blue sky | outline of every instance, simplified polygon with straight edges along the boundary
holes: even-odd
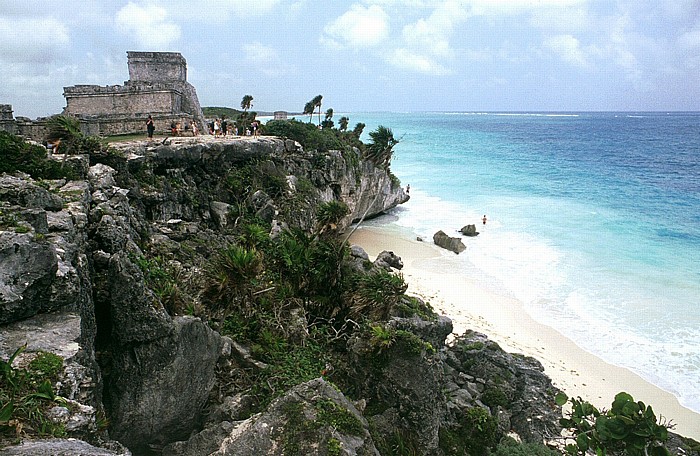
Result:
[[[354,2],[310,0],[0,0],[0,104],[12,104],[16,116],[38,117],[58,113],[64,108],[63,87],[77,84],[120,85],[128,78],[126,50],[178,51],[188,62],[188,79],[196,88],[202,105],[238,107],[244,94],[253,95],[253,110],[301,110],[307,101],[321,93],[324,109],[331,106],[336,112],[379,111],[480,111],[685,110],[700,111],[700,0],[358,0]]]

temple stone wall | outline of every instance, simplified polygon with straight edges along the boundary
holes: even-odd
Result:
[[[63,113],[80,116],[90,116],[110,114],[117,114],[122,115],[126,114],[139,115],[146,118],[148,114],[163,113],[172,114],[182,112],[182,93],[172,90],[142,90],[136,91],[120,90],[101,92],[92,87],[89,92],[65,92],[66,99],[71,99]]]
[[[201,132],[207,132],[204,119],[195,88],[185,80],[187,75],[186,61],[180,53],[166,52],[127,52],[130,80],[123,85],[100,86],[94,85],[79,85],[63,88],[67,104],[63,114],[74,115],[80,119],[85,133],[102,136],[145,132],[145,122],[148,115],[152,115],[156,123],[156,131],[160,132],[168,128],[172,122],[186,124],[192,119],[196,122]]]
[[[0,130],[9,132],[15,134],[17,133],[16,126],[13,115],[12,105],[6,104],[0,104]]]
[[[75,116],[79,119],[83,133],[88,135],[103,136],[126,134],[146,134],[146,122],[148,115],[152,115],[156,128],[156,135],[168,132],[172,123],[179,123],[183,128],[194,120],[200,132],[207,135],[208,130],[195,89],[186,79],[187,73],[186,61],[180,53],[168,52],[137,52],[127,51],[130,80],[121,85],[76,85],[64,88],[66,103],[63,114]],[[32,120],[22,117],[13,118],[12,105],[0,104],[0,129],[40,141],[44,140],[47,133],[46,118]]]
[[[127,51],[130,81],[146,81],[150,82],[163,81],[175,81],[186,82],[187,77],[186,62],[180,53],[164,52],[139,52]]]

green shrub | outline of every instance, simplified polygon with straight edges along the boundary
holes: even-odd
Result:
[[[57,399],[53,390],[53,385],[56,381],[63,365],[63,359],[55,354],[40,352],[30,363],[25,370],[13,367],[13,362],[26,347],[24,346],[17,349],[7,361],[0,359],[0,438],[16,436],[19,431],[40,436],[52,436],[59,437],[65,435],[65,428],[47,418],[45,414],[48,409],[56,403]]]
[[[494,456],[561,456],[560,453],[542,444],[530,443],[518,443],[511,439],[504,439],[507,441],[500,443],[492,454]]]
[[[335,129],[323,129],[319,130],[315,125],[297,120],[275,120],[268,122],[265,126],[265,135],[277,136],[294,140],[300,143],[306,151],[315,150],[321,152],[325,152],[329,150],[339,150],[343,149],[343,144],[339,139]]]
[[[617,394],[609,411],[600,411],[594,406],[580,398],[569,398],[563,393],[559,393],[555,399],[557,404],[563,406],[568,400],[572,407],[568,417],[560,420],[561,425],[573,432],[575,443],[567,445],[567,452],[572,455],[583,454],[590,451],[605,455],[641,455],[666,456],[671,455],[663,444],[668,438],[668,425],[659,424],[651,406],[647,406],[641,401],[635,402],[631,395],[622,392]]]
[[[349,213],[349,208],[344,202],[337,200],[331,200],[320,205],[317,212],[317,221],[322,230],[327,227],[335,229],[337,224]]]
[[[497,442],[497,421],[486,409],[479,407],[475,407],[469,409],[460,417],[456,426],[451,428],[441,428],[439,432],[439,445],[445,454],[454,455],[484,456],[488,453],[489,449],[494,447]]]
[[[375,321],[388,319],[392,309],[401,301],[407,288],[407,286],[401,274],[393,274],[385,270],[381,270],[376,272],[368,274],[362,274],[356,277],[355,282],[355,289],[351,297],[353,314],[359,316],[365,316]]]
[[[22,172],[28,174],[35,179],[58,179],[63,178],[71,180],[80,178],[70,167],[63,167],[59,161],[49,159],[45,148],[41,146],[29,144],[18,136],[0,130],[0,173],[7,173],[12,174],[18,172]]]

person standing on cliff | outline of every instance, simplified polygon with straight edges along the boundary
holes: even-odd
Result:
[[[153,138],[153,134],[155,130],[155,127],[154,122],[151,115],[149,115],[147,120],[146,122],[148,138],[151,139]]]

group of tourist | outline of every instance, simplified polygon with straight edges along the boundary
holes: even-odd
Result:
[[[236,124],[230,124],[223,116],[221,119],[217,118],[208,124],[210,134],[216,137],[225,137],[231,135],[239,136],[239,130]],[[246,136],[252,136],[256,137],[260,135],[261,124],[255,119],[245,130],[242,134]],[[185,122],[184,132],[192,131],[192,136],[199,136],[199,130],[195,121],[191,120]],[[183,132],[180,122],[171,121],[169,132],[173,136],[181,136]],[[151,139],[155,131],[155,124],[151,115],[149,115],[146,122],[148,138]]]
[[[180,136],[185,132],[192,132],[192,136],[199,136],[199,130],[195,121],[191,120],[185,122],[184,131],[181,123],[173,121],[171,122],[169,131],[172,136]],[[153,119],[151,115],[149,115],[146,122],[147,132],[148,138],[152,140],[155,130],[155,124]]]
[[[260,133],[260,123],[256,120],[252,121],[249,127],[245,128],[245,132],[240,132],[237,123],[229,124],[223,116],[221,119],[216,118],[215,120],[209,123],[209,132],[216,137],[224,137],[232,135],[237,136],[241,135],[258,137]]]

